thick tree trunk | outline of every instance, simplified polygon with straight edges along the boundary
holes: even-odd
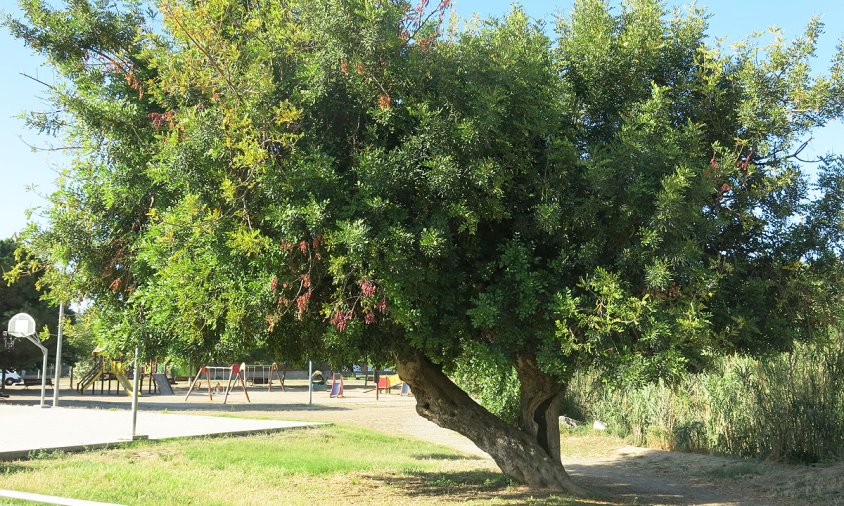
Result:
[[[564,386],[539,369],[534,356],[530,355],[518,355],[515,361],[515,365],[520,382],[520,407],[519,426],[525,432],[533,436],[538,444],[554,459],[560,460],[560,433],[559,426],[560,406],[565,391]]]
[[[398,371],[404,381],[410,385],[417,402],[417,413],[442,427],[453,430],[467,437],[492,457],[504,473],[519,482],[532,487],[567,491],[576,494],[583,494],[584,490],[575,484],[563,468],[560,458],[559,428],[557,418],[551,423],[530,423],[524,420],[531,428],[527,431],[506,423],[478,404],[448,378],[440,366],[435,365],[420,352],[397,357]],[[540,401],[533,411],[544,422],[560,409],[553,408],[555,395],[545,396],[545,401]],[[534,400],[527,403],[533,406]],[[553,425],[557,429],[548,429]]]

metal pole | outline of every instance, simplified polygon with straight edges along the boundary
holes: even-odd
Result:
[[[139,349],[140,348],[136,347],[135,354],[133,375],[132,402],[132,439],[136,438],[137,417],[138,403],[139,375],[138,363]]]
[[[42,346],[43,359],[42,374],[42,381],[40,403],[41,408],[47,407],[45,404],[45,398],[46,384],[47,374],[48,354],[47,349]]]
[[[309,361],[308,384],[308,392],[309,406],[312,405],[313,390],[313,386],[312,375],[313,374],[312,367],[312,361]]]
[[[63,336],[64,303],[60,303],[57,336],[56,361],[56,367],[53,391],[53,407],[59,407],[59,394],[60,388],[59,388],[61,373],[61,360]]]
[[[43,361],[41,377],[42,382],[41,389],[40,408],[49,407],[45,405],[45,397],[47,373],[46,374],[47,364],[47,358],[48,352],[47,348],[43,346],[37,336],[33,335],[29,335],[25,338],[27,339],[41,349],[43,356]]]

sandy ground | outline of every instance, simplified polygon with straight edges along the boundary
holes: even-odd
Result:
[[[598,435],[579,434],[563,437],[563,462],[567,470],[580,482],[596,493],[634,504],[759,506],[764,505],[844,505],[844,465],[822,467],[792,466],[730,458],[630,447],[620,440]],[[444,445],[481,457],[479,465],[495,469],[494,462],[465,437],[436,425],[417,415],[414,398],[382,394],[376,401],[375,392],[358,382],[348,381],[343,398],[330,398],[327,392],[314,392],[310,405],[307,391],[302,383],[289,382],[286,392],[249,388],[250,403],[241,392],[234,391],[224,406],[221,394],[210,401],[207,392],[195,393],[185,402],[186,388],[178,388],[174,396],[144,395],[139,403],[142,410],[202,415],[235,414],[248,417],[352,424],[388,433],[401,434]],[[129,398],[124,395],[81,395],[62,389],[62,407],[129,408]],[[13,388],[9,392],[12,396],[7,403],[38,403],[39,392],[31,387],[27,390]]]

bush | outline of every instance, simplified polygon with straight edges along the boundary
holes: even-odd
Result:
[[[835,343],[820,345],[798,345],[792,352],[764,359],[733,356],[721,360],[713,371],[705,374],[689,375],[673,388],[662,382],[639,387],[612,388],[602,383],[595,372],[577,374],[570,387],[565,406],[566,414],[584,419],[599,419],[606,423],[610,432],[627,438],[634,444],[682,450],[768,458],[779,461],[807,463],[844,458],[844,346],[839,338]]]

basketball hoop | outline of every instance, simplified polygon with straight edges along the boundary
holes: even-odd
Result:
[[[9,321],[8,328],[8,335],[15,337],[23,337],[34,336],[36,333],[36,324],[34,319],[30,315],[23,313],[18,313]]]
[[[9,346],[9,343],[5,340],[9,337],[16,338],[25,338],[41,350],[43,357],[43,363],[41,373],[41,393],[40,406],[45,408],[45,396],[47,373],[48,351],[36,334],[36,322],[30,315],[23,313],[18,313],[9,321],[8,328],[8,332],[4,332],[4,341],[3,346]],[[10,346],[14,346],[13,342]]]

